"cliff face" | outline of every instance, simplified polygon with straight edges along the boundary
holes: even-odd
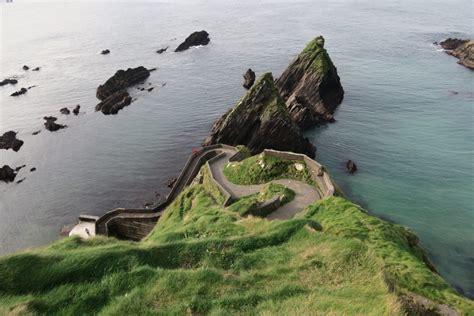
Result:
[[[223,143],[231,145],[245,145],[254,153],[261,152],[264,148],[303,153],[313,158],[315,154],[315,148],[302,134],[299,128],[292,120],[274,84],[274,80],[271,73],[266,73],[259,78],[249,91],[236,106],[225,114],[214,124],[211,135],[205,140],[204,145],[209,145],[219,143]]]
[[[283,73],[280,78],[276,81],[276,85],[293,119],[301,128],[306,129],[324,122],[334,122],[333,114],[338,105],[342,102],[344,93],[337,70],[324,47],[324,38],[320,36],[312,40]]]
[[[459,59],[458,64],[462,65],[474,71],[474,40],[464,39],[449,38],[439,43],[442,48],[446,50],[446,53],[451,55]]]

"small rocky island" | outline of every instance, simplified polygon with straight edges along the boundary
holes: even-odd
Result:
[[[474,71],[474,40],[468,39],[463,39],[449,38],[443,41],[438,44],[447,51],[445,52],[459,59],[458,64],[462,65]]]
[[[0,149],[7,149],[5,150],[11,149],[16,152],[18,152],[21,147],[24,143],[23,141],[16,138],[16,132],[12,131],[7,131],[9,132],[5,132],[1,137],[0,135]]]
[[[210,145],[219,143],[223,143],[231,145],[244,145],[248,147],[252,153],[258,153],[265,149],[273,149],[285,151],[291,151],[305,154],[311,157],[315,156],[315,146],[309,142],[308,138],[304,138],[299,128],[292,120],[279,93],[274,84],[274,80],[271,73],[266,73],[259,78],[245,96],[236,106],[221,117],[214,125],[210,136],[205,140],[204,145]]]
[[[337,107],[343,100],[344,92],[336,68],[332,62],[324,46],[325,40],[321,35],[312,40],[283,73],[280,78],[276,81],[276,85],[293,119],[303,130],[325,122],[335,122],[333,114]]]
[[[139,83],[143,81],[150,76],[150,70],[142,66],[135,68],[129,68],[126,70],[119,70],[102,85],[97,88],[96,98],[103,101],[96,105],[96,111],[100,111],[104,114],[117,114],[119,111],[132,102],[132,98],[127,91],[127,88]]]
[[[190,47],[207,45],[210,41],[209,34],[205,31],[204,30],[200,31],[194,32],[186,38],[184,42],[179,45],[175,50],[175,52],[180,52],[189,49]]]

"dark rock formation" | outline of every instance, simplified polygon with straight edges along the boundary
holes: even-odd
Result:
[[[16,152],[18,152],[21,147],[24,143],[23,141],[16,138],[16,132],[12,131],[7,131],[9,132],[5,132],[1,137],[0,135],[0,149],[7,149],[5,150],[11,149],[15,151]]]
[[[448,305],[444,304],[440,304],[424,297],[419,295],[413,294],[408,295],[401,295],[399,298],[402,307],[407,315],[412,315],[435,316],[439,315],[446,316],[460,316],[460,314],[454,309]]]
[[[127,105],[131,104],[132,99],[128,93],[124,90],[120,90],[111,95],[98,104],[96,106],[95,111],[102,111],[102,113],[107,115],[112,114],[117,114],[119,110],[123,109]]]
[[[348,160],[346,163],[346,167],[349,172],[350,173],[352,174],[356,172],[357,170],[357,166],[352,160]]]
[[[151,71],[142,66],[135,68],[130,68],[125,71],[121,70],[118,71],[102,85],[98,86],[96,97],[103,101],[96,105],[96,111],[101,111],[105,114],[116,114],[121,109],[131,103],[132,99],[126,90],[129,87],[143,81],[149,76]]]
[[[252,69],[249,68],[244,75],[243,74],[244,80],[243,87],[246,89],[250,89],[254,83],[256,78],[255,73]]]
[[[24,88],[22,88],[19,90],[11,94],[11,96],[18,96],[24,94],[28,91],[28,89],[23,87]]]
[[[40,69],[40,67],[35,67],[37,68],[32,69],[32,71],[39,71]]]
[[[8,182],[12,182],[14,181],[17,174],[16,173],[12,168],[7,165],[5,165],[1,168],[0,169],[0,181]]]
[[[7,79],[2,80],[4,81],[0,81],[0,86],[5,86],[3,85],[11,84],[13,85],[19,82],[15,79],[11,79],[7,78]]]
[[[30,172],[32,172],[36,171],[36,167],[34,167],[30,169]]]
[[[146,90],[149,92],[151,92],[154,88],[155,87],[151,87]]]
[[[312,40],[283,73],[280,78],[276,81],[276,85],[293,119],[301,128],[306,129],[325,122],[334,122],[333,114],[338,105],[342,102],[344,93],[337,71],[324,47],[324,38],[320,36]]]
[[[37,135],[42,131],[40,130],[33,132],[32,135]]]
[[[23,166],[16,167],[14,170],[15,172],[19,172],[22,168],[26,167],[26,165],[21,165]]]
[[[73,110],[73,114],[76,115],[78,115],[80,110],[80,105],[76,105],[76,106]]]
[[[438,44],[443,48],[447,53],[459,59],[458,64],[462,65],[474,71],[474,40],[467,40],[448,38],[448,39]]]
[[[236,106],[225,114],[214,124],[211,135],[205,140],[204,145],[209,145],[219,143],[223,143],[231,145],[245,145],[253,153],[260,153],[264,148],[303,153],[311,157],[315,156],[315,146],[310,143],[307,138],[304,138],[299,128],[292,120],[285,105],[274,84],[272,73],[263,74]]]
[[[46,116],[43,118],[46,122],[44,124],[45,128],[51,132],[56,131],[60,129],[66,128],[68,126],[56,123],[57,118],[52,116]]]
[[[157,50],[156,53],[161,54],[165,52],[166,52],[169,47],[168,45],[166,48],[162,48]]]
[[[60,112],[61,114],[68,115],[70,114],[70,110],[66,107],[62,108],[61,107]]]
[[[129,68],[125,71],[123,70],[119,70],[110,78],[102,85],[98,86],[96,95],[99,100],[104,100],[116,92],[127,88],[143,81],[150,75],[150,71],[142,66],[135,68]]]
[[[169,188],[172,188],[175,184],[177,180],[177,178],[176,177],[172,177],[166,182],[166,186]]]
[[[201,31],[194,32],[186,38],[184,42],[179,45],[175,50],[175,52],[178,52],[186,50],[193,46],[207,45],[210,42],[209,35],[206,31],[203,30]]]
[[[102,50],[101,53],[103,55],[109,54],[110,52],[110,50],[108,49],[104,49],[106,50]]]
[[[21,68],[26,71],[30,69],[29,66],[25,65]]]

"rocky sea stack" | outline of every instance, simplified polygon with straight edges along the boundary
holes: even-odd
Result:
[[[282,74],[280,78],[276,81],[276,85],[293,119],[301,128],[306,129],[325,122],[334,122],[333,114],[338,105],[343,101],[344,92],[336,68],[332,62],[324,46],[325,39],[321,36],[318,36],[309,43],[306,47]]]
[[[259,78],[248,92],[235,107],[222,116],[214,125],[210,136],[205,140],[204,145],[209,145],[219,143],[223,143],[231,145],[244,145],[248,147],[252,153],[258,153],[265,149],[273,149],[285,151],[291,151],[306,154],[311,157],[315,156],[315,147],[302,134],[299,128],[292,120],[279,93],[274,84],[274,80],[271,73],[266,73]]]
[[[0,168],[0,181],[7,182],[13,182],[15,179],[17,174],[16,173],[14,169],[7,165],[4,165],[4,166]]]
[[[459,59],[458,64],[462,65],[474,71],[474,40],[468,40],[449,38],[439,44],[442,48],[446,50],[447,53]]]
[[[150,70],[142,66],[135,68],[129,68],[126,70],[119,70],[102,85],[98,86],[96,95],[98,99],[103,100],[96,107],[96,111],[101,111],[105,114],[116,114],[121,109],[131,103],[131,98],[126,90],[129,87],[144,81],[150,74]]]
[[[193,46],[197,46],[206,45],[210,42],[209,35],[206,31],[203,30],[201,31],[194,32],[186,38],[184,42],[179,45],[175,50],[175,52],[180,52],[188,49]]]

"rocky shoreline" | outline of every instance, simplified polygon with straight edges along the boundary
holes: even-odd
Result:
[[[459,59],[458,64],[462,65],[469,69],[474,70],[474,40],[466,39],[449,38],[439,43],[436,43],[444,49],[446,53],[455,57]]]

